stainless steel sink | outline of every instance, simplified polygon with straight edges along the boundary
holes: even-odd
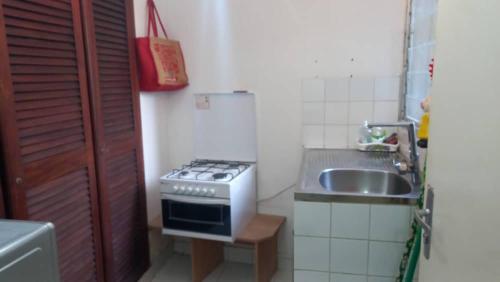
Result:
[[[378,196],[391,195],[402,195],[409,194],[412,190],[412,186],[406,179],[399,175],[394,173],[384,171],[356,169],[327,169],[322,171],[319,177],[319,181],[321,185],[325,190],[338,193],[342,193],[362,195],[361,194]]]
[[[326,201],[384,204],[414,204],[420,195],[420,185],[414,181],[418,176],[412,171],[402,172],[395,167],[394,163],[405,159],[400,153],[377,152],[362,152],[357,150],[343,149],[306,149],[304,153],[304,160],[298,186],[294,194],[294,199],[301,201]]]

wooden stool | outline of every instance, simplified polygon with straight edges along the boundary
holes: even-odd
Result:
[[[236,243],[245,244],[250,244],[255,246],[254,258],[255,270],[255,281],[260,282],[269,282],[277,269],[277,240],[278,232],[286,217],[262,214],[257,214],[246,227],[242,233],[237,236]],[[223,260],[223,242],[200,239],[193,239],[191,256],[192,262],[192,282],[200,282],[218,266]]]

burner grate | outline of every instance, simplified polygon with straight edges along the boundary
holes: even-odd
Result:
[[[200,160],[194,160],[188,165],[183,165],[181,169],[174,169],[166,178],[172,178],[190,180],[210,181],[221,182],[229,182],[249,167],[248,163],[228,161]]]

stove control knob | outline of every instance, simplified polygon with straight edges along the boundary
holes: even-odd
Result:
[[[213,189],[209,189],[211,190],[209,191],[211,196],[215,196],[215,189],[211,188]]]
[[[201,191],[200,195],[201,194],[202,195],[206,195],[208,191],[207,188],[202,188]]]
[[[179,187],[175,185],[173,187],[173,191],[174,193],[178,193],[179,189]]]
[[[192,194],[193,193],[193,189],[190,185],[188,188],[187,186],[187,194]]]
[[[200,192],[200,188],[198,187],[197,186],[194,190],[194,194],[199,194]]]
[[[184,186],[181,186],[179,189],[179,193],[184,194],[186,190]]]

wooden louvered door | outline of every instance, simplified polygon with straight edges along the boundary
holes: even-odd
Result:
[[[138,87],[135,62],[133,8],[132,0],[89,0],[82,2],[83,20],[86,45],[88,72],[91,97],[94,138],[97,150],[96,158],[103,234],[103,248],[105,260],[105,274],[108,281],[136,281],[149,267],[149,253],[145,195],[144,175]]]
[[[55,226],[58,246],[60,273],[62,281],[103,281],[100,226],[95,173],[91,123],[86,76],[85,58],[79,0],[0,0],[0,101],[1,139],[4,161],[4,173],[10,211],[9,216],[13,218],[52,222]]]
[[[5,206],[3,196],[3,191],[1,182],[1,178],[0,181],[0,218],[6,218],[5,210]]]

